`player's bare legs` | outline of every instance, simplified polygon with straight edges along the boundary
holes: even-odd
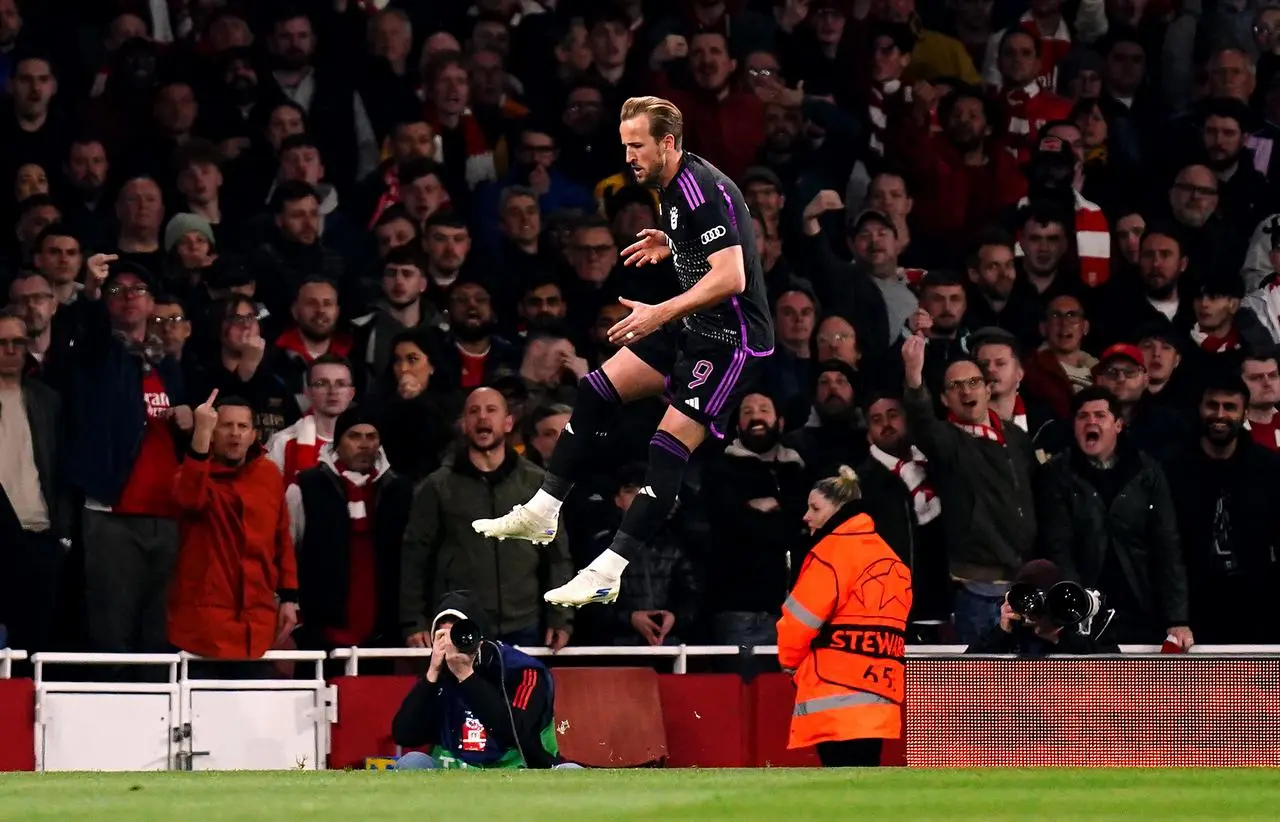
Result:
[[[600,433],[606,431],[618,408],[623,404],[646,397],[661,394],[665,386],[664,376],[624,346],[598,369],[590,373],[580,381],[573,412],[555,447],[541,488],[530,501],[497,518],[475,520],[472,527],[483,536],[500,539],[526,539],[538,544],[548,544],[556,535],[559,510],[578,476],[585,457],[597,447]]]
[[[653,539],[674,508],[690,456],[706,437],[706,427],[674,407],[669,407],[650,442],[648,467],[644,485],[625,515],[611,546],[566,584],[545,594],[544,600],[559,605],[579,606],[594,602],[612,602],[617,598],[621,574],[632,557]]]

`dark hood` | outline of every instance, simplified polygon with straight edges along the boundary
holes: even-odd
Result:
[[[439,622],[444,616],[454,616],[460,619],[469,619],[476,623],[485,638],[494,638],[494,632],[493,625],[484,609],[470,591],[462,590],[444,593],[436,609],[436,614],[432,621],[431,630],[433,635]]]

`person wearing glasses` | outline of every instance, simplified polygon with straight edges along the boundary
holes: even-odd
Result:
[[[31,270],[22,270],[10,284],[8,292],[9,310],[23,319],[28,337],[23,351],[25,363],[23,373],[27,376],[42,376],[45,361],[54,345],[53,325],[52,320],[58,308],[58,303],[53,286],[42,274]],[[66,346],[69,341],[64,339],[61,345]]]
[[[155,297],[155,306],[150,322],[151,331],[161,340],[166,353],[181,362],[185,345],[192,333],[192,325],[182,301],[178,297],[166,294]]]
[[[49,648],[49,638],[58,614],[61,571],[70,529],[70,516],[59,471],[62,463],[61,402],[56,391],[41,382],[24,376],[24,364],[31,338],[23,318],[15,312],[0,310],[0,567],[4,567],[7,588],[0,600],[0,626],[7,628],[9,646],[35,653]]]
[[[286,487],[293,482],[299,472],[315,466],[319,461],[323,447],[333,442],[335,424],[338,417],[350,407],[355,397],[355,388],[350,362],[339,355],[325,354],[312,361],[307,368],[305,379],[305,392],[309,408],[309,412],[295,423],[273,435],[267,443],[267,455],[282,471]]]
[[[1093,384],[1093,369],[1097,364],[1097,359],[1081,348],[1091,328],[1083,305],[1077,296],[1063,294],[1048,301],[1040,325],[1040,331],[1045,341],[1025,362],[1023,384],[1027,392],[1048,406],[1055,418],[1064,419],[1070,414],[1071,402],[1074,394]]]
[[[1143,350],[1135,345],[1119,343],[1104,350],[1094,371],[1094,385],[1107,389],[1115,396],[1119,414],[1127,432],[1127,438],[1140,450],[1162,459],[1170,455],[1193,435],[1191,422],[1184,413],[1154,401],[1149,391],[1149,375]]]
[[[958,642],[972,643],[999,621],[1000,608],[1014,575],[1034,546],[1036,535],[1035,503],[1032,482],[1037,462],[1029,436],[1017,425],[1003,421],[991,406],[991,389],[980,366],[970,358],[954,358],[946,368],[942,379],[945,419],[938,419],[924,377],[927,348],[939,344],[917,332],[904,342],[901,353],[905,372],[903,406],[914,442],[928,461],[930,478],[942,503],[942,517],[951,579],[955,582],[954,619]]]
[[[273,362],[265,357],[268,347],[259,319],[260,308],[253,298],[236,293],[214,304],[210,312],[210,328],[199,356],[189,358],[191,391],[195,397],[205,396],[216,388],[225,395],[244,398],[255,412],[254,428],[264,444],[276,433],[296,422],[301,416],[294,393],[273,367]]]
[[[152,272],[138,264],[108,255],[91,259],[86,276],[82,339],[75,345],[65,394],[69,481],[84,497],[82,532],[85,568],[86,619],[92,650],[100,652],[161,652],[168,648],[165,636],[166,594],[178,552],[179,536],[172,490],[185,437],[181,429],[190,429],[191,416],[181,411],[186,396],[182,369],[149,327],[155,310]]]

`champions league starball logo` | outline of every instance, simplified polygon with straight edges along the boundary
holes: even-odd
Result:
[[[678,210],[676,206],[672,206],[670,210],[670,227],[672,231],[676,230],[678,221]]]

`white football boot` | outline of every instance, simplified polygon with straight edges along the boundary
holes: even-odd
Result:
[[[474,520],[472,524],[475,531],[486,537],[500,540],[511,539],[523,539],[539,545],[544,545],[553,541],[557,533],[557,518],[539,516],[523,505],[517,505],[508,513],[498,518]]]
[[[620,578],[608,576],[602,572],[587,567],[567,583],[544,594],[544,601],[555,605],[571,607],[580,607],[593,603],[607,604],[617,600],[620,589]]]

